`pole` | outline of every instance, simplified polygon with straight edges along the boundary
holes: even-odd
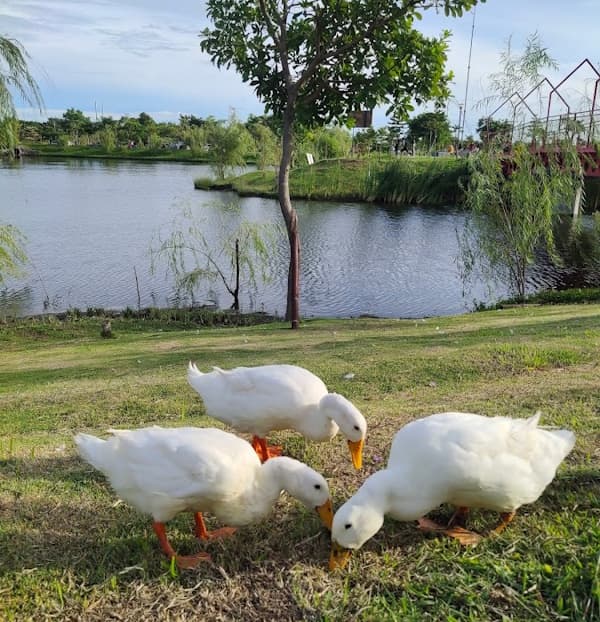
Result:
[[[466,114],[467,110],[467,103],[469,86],[471,63],[472,52],[475,24],[476,10],[474,6],[473,11],[473,15],[471,32],[467,72],[466,79],[466,83],[464,103],[464,111],[462,119],[462,124],[459,130],[459,142],[462,142],[464,131]]]

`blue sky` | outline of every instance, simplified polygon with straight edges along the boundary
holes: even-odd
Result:
[[[204,2],[184,0],[169,3],[162,0],[4,0],[0,5],[0,33],[18,39],[31,55],[30,67],[42,90],[46,106],[46,116],[60,116],[69,107],[80,109],[91,117],[137,115],[143,111],[158,120],[178,120],[179,114],[226,118],[232,107],[240,119],[263,112],[263,106],[235,72],[216,69],[199,49],[198,32],[207,25]],[[511,35],[514,49],[521,50],[528,35],[537,31],[561,68],[549,78],[557,82],[586,57],[600,68],[600,0],[489,0],[476,8],[466,121],[466,133],[473,132],[477,119],[486,111],[472,108],[486,94],[486,76],[499,70],[500,53]],[[448,67],[455,72],[454,97],[447,108],[452,121],[458,119],[458,103],[465,100],[466,77],[473,13],[454,20],[429,10],[420,26],[425,33],[435,35],[445,28],[452,30]],[[590,73],[583,72],[570,86],[575,98],[584,91],[590,92]],[[21,118],[36,119],[40,114],[18,105]],[[375,126],[387,123],[383,111],[376,110]]]

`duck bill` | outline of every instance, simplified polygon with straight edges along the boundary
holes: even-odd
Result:
[[[364,442],[363,438],[358,441],[352,441],[348,440],[348,447],[349,447],[354,467],[358,470],[362,467],[362,453]]]
[[[316,507],[316,510],[323,523],[328,530],[331,531],[333,519],[333,511],[331,499],[328,499],[323,505]]]
[[[333,571],[337,569],[343,569],[348,562],[351,554],[351,550],[341,547],[336,541],[332,542],[332,546],[329,559],[329,570]]]

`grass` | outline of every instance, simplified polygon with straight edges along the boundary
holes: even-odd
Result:
[[[458,181],[467,173],[465,160],[452,158],[410,157],[395,158],[387,157],[376,157],[363,159],[323,160],[312,166],[303,166],[292,169],[290,176],[290,192],[293,199],[352,201],[368,201],[398,204],[418,204],[441,205],[458,203],[463,195]],[[223,180],[195,179],[196,189],[232,189],[242,196],[256,196],[277,197],[277,182],[275,171],[254,171],[240,176]]]
[[[100,338],[100,319],[81,316],[20,320],[0,326],[0,620],[220,620],[585,621],[600,620],[599,564],[600,520],[600,387],[599,380],[600,304],[521,307],[427,320],[311,320],[293,332],[283,322],[231,328],[196,328],[187,324],[121,317],[112,318],[113,339]],[[385,460],[393,433],[408,420],[438,411],[457,409],[494,415],[527,416],[540,408],[544,423],[574,429],[578,443],[538,502],[522,509],[505,533],[472,549],[462,549],[453,541],[422,535],[413,524],[387,520],[383,529],[354,556],[346,572],[327,572],[329,541],[315,514],[283,497],[268,520],[242,529],[231,539],[206,545],[215,563],[176,574],[160,553],[148,518],[116,500],[103,477],[76,456],[71,436],[77,431],[103,432],[107,427],[219,425],[204,415],[202,403],[185,381],[187,360],[194,359],[201,368],[288,362],[305,366],[321,376],[331,389],[347,396],[362,410],[370,424],[363,471],[354,472],[343,439],[320,445],[306,442],[292,431],[272,435],[286,453],[303,460],[324,474],[330,483],[335,506],[339,506]],[[168,526],[175,546],[183,553],[199,550],[191,531],[191,515],[181,515]],[[491,512],[474,512],[472,526],[482,530],[498,520]],[[448,517],[452,508],[441,507],[432,518]]]

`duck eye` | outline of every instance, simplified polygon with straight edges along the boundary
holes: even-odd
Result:
[[[346,525],[345,523],[345,528],[346,530],[351,528],[352,526],[352,524],[351,523],[347,523]]]
[[[354,430],[359,431],[360,429],[358,425],[355,425],[354,428]]]
[[[319,484],[315,484],[314,487],[315,489],[319,490],[321,489],[321,485]]]

